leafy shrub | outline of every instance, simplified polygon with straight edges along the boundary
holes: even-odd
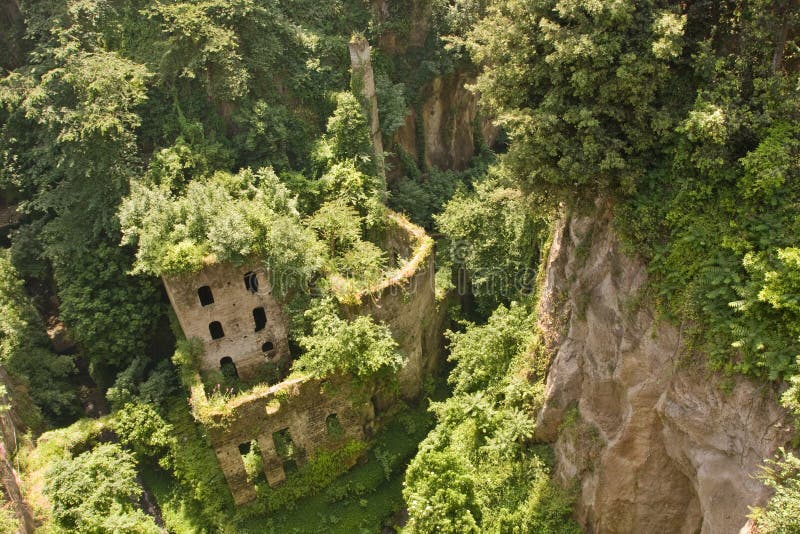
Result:
[[[115,408],[119,408],[126,404],[137,401],[157,405],[162,405],[166,399],[175,393],[178,385],[175,370],[169,361],[161,361],[148,371],[150,364],[144,357],[138,357],[133,360],[129,367],[118,374],[113,387],[106,392],[106,396]]]
[[[531,291],[538,259],[540,237],[545,227],[545,218],[536,215],[521,192],[516,188],[503,185],[502,181],[490,178],[476,184],[474,193],[459,193],[447,203],[443,212],[434,218],[439,229],[446,235],[450,245],[450,258],[455,268],[462,269],[468,274],[480,313],[487,314],[500,303],[507,303],[518,293]]]
[[[404,493],[409,512],[408,532],[531,532],[576,533],[580,530],[571,518],[573,496],[557,487],[550,479],[547,448],[531,446],[535,417],[543,397],[542,377],[536,377],[537,383],[528,383],[529,356],[536,338],[533,332],[532,320],[525,306],[513,304],[510,309],[500,306],[484,326],[468,325],[464,333],[448,333],[451,340],[451,359],[457,363],[450,377],[454,395],[443,402],[432,403],[431,410],[437,417],[437,425],[422,443],[406,474]]]
[[[395,132],[399,128],[405,123],[405,118],[408,113],[408,109],[405,92],[405,85],[402,83],[393,83],[388,75],[378,72],[375,75],[375,85],[378,102],[378,113],[380,124],[380,129],[383,135],[390,138]]]
[[[9,533],[14,532],[18,532],[20,528],[18,519],[14,510],[5,502],[4,505],[0,507],[0,531]]]
[[[53,506],[53,516],[58,525],[69,530],[97,534],[110,531],[139,534],[160,532],[152,518],[146,515],[135,505],[142,490],[136,480],[136,463],[132,454],[114,444],[101,444],[92,450],[81,454],[72,459],[62,461],[53,466],[49,474],[45,491]]]
[[[229,261],[241,263],[251,256],[258,256],[273,273],[271,281],[275,290],[282,295],[291,290],[304,289],[304,285],[320,267],[324,251],[311,231],[301,224],[295,200],[271,169],[265,168],[254,172],[246,168],[235,175],[220,172],[201,180],[192,181],[181,196],[174,197],[164,184],[133,183],[131,195],[124,201],[120,212],[125,242],[138,244],[136,270],[153,274],[172,274],[195,271],[208,261]]]
[[[754,519],[759,533],[770,534],[774,533],[789,534],[795,534],[800,532],[800,460],[794,455],[781,449],[781,456],[776,460],[769,460],[760,477],[765,484],[775,492],[765,507],[753,509],[750,517]]]
[[[52,352],[49,340],[45,333],[44,325],[26,293],[23,284],[11,262],[7,251],[0,251],[0,363],[14,374],[29,384],[28,392],[38,407],[50,418],[58,418],[73,415],[76,411],[76,399],[75,394],[67,378],[75,372],[74,365],[70,357],[57,355]]]
[[[129,276],[127,272],[130,262],[124,250],[113,243],[96,244],[92,255],[81,254],[67,262],[56,262],[55,275],[61,300],[60,313],[84,353],[88,355],[95,369],[96,379],[102,380],[103,367],[125,368],[135,355],[144,353],[159,318],[164,311],[159,303],[156,290],[152,280],[139,276]]]
[[[451,349],[448,359],[457,363],[447,380],[454,386],[454,394],[475,393],[494,387],[501,381],[507,380],[506,373],[517,355],[527,348],[532,339],[533,324],[526,306],[512,302],[510,309],[500,305],[493,313],[485,325],[471,325],[463,332],[447,332]]]
[[[294,369],[320,378],[346,372],[358,381],[363,381],[376,375],[391,375],[403,365],[403,358],[398,352],[398,346],[386,325],[375,323],[371,316],[358,316],[352,320],[340,319],[332,299],[323,299],[314,307],[306,312],[312,323],[312,331],[310,335],[300,337],[299,341],[306,351],[294,362]]]
[[[334,161],[354,160],[359,162],[359,166],[365,170],[372,170],[371,161],[373,157],[368,120],[360,102],[351,92],[345,91],[336,95],[336,108],[333,114],[328,120],[325,140],[328,144]]]
[[[113,414],[110,425],[119,438],[121,443],[135,452],[140,463],[145,460],[156,461],[162,468],[167,469],[171,466],[174,454],[178,452],[178,444],[173,434],[173,427],[165,421],[152,405],[143,403],[137,404],[127,404]]]
[[[444,534],[478,533],[481,517],[476,495],[475,480],[468,472],[468,467],[462,457],[451,451],[429,451],[417,456],[409,467],[406,476],[406,485],[414,490],[406,493],[410,519],[408,525],[409,532],[440,532]]]

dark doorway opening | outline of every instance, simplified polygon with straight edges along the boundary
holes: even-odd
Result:
[[[223,357],[220,361],[220,369],[222,374],[227,378],[231,378],[238,379],[238,373],[235,365],[231,357]]]
[[[274,345],[272,342],[268,341],[262,344],[262,352],[267,353],[273,350],[274,350]]]
[[[252,313],[253,315],[255,326],[255,331],[257,332],[265,328],[267,321],[265,310],[262,306],[254,309]]]
[[[200,302],[202,306],[207,306],[214,303],[214,299],[212,291],[209,286],[201,286],[197,291]]]
[[[258,292],[259,284],[258,280],[257,273],[250,271],[252,272],[247,272],[244,276],[244,282],[246,289],[252,293]]]
[[[209,331],[212,339],[219,339],[225,336],[221,323],[218,321],[214,321],[209,324]]]

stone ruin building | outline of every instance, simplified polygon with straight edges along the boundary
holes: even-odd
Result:
[[[255,487],[248,481],[243,458],[255,440],[261,453],[266,481],[272,488],[284,481],[288,473],[307,462],[319,450],[334,450],[352,439],[363,440],[378,427],[400,397],[412,401],[420,396],[425,378],[431,375],[438,364],[445,319],[444,308],[436,306],[433,242],[422,229],[390,211],[381,244],[391,260],[392,274],[339,307],[345,318],[366,314],[388,325],[406,360],[397,377],[398,391],[384,391],[362,386],[357,392],[346,377],[332,377],[323,381],[307,377],[289,379],[273,385],[260,384],[229,399],[223,410],[198,423],[203,424],[237,506],[256,499]],[[287,364],[291,358],[288,341],[288,317],[273,295],[265,271],[256,259],[239,267],[226,262],[207,266],[197,274],[162,277],[169,297],[185,336],[201,339],[204,351],[199,367],[200,372],[217,371],[231,366],[242,381],[257,382],[264,364]],[[368,107],[373,148],[383,176],[383,152],[377,118],[377,102],[367,42],[356,38],[350,44],[352,68]],[[208,401],[199,372],[191,387],[192,404]]]
[[[372,390],[363,385],[357,392],[346,377],[333,377],[323,380],[306,377],[293,378],[273,385],[260,384],[231,398],[224,411],[198,423],[204,425],[236,504],[244,504],[256,498],[255,488],[247,479],[243,458],[255,440],[261,452],[266,480],[271,487],[283,483],[287,473],[304,464],[319,450],[332,450],[352,439],[362,440],[373,432],[400,397],[412,401],[420,396],[425,378],[433,373],[438,364],[444,326],[444,308],[436,305],[432,240],[418,227],[399,215],[390,212],[382,245],[392,258],[402,258],[391,276],[357,295],[356,301],[340,305],[341,314],[349,318],[365,313],[388,325],[406,361],[397,377],[398,391]],[[202,340],[204,353],[199,364],[200,372],[215,371],[227,364],[233,364],[240,378],[247,381],[257,376],[260,365],[290,358],[287,336],[287,317],[278,300],[272,295],[264,272],[255,262],[237,266],[227,263],[209,265],[196,274],[164,277],[164,285],[185,335]],[[207,401],[199,372],[190,391],[193,403]]]
[[[244,380],[254,379],[265,362],[279,363],[290,358],[287,337],[287,318],[282,308],[273,296],[264,269],[254,262],[238,267],[228,263],[221,263],[208,266],[193,276],[163,276],[164,285],[181,327],[187,338],[196,338],[202,341],[204,352],[200,365],[201,371],[220,370],[226,365],[233,366],[238,377]]]

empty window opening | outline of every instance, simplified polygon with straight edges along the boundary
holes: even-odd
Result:
[[[235,365],[231,357],[223,357],[220,361],[220,370],[224,377],[230,379],[238,379],[238,373]]]
[[[272,342],[268,341],[262,344],[262,352],[267,353],[273,350],[274,350],[274,345]]]
[[[339,420],[338,415],[335,413],[327,416],[326,421],[326,429],[329,436],[334,437],[339,437],[344,434],[344,430]]]
[[[255,326],[255,331],[257,332],[261,330],[266,326],[267,319],[264,307],[259,307],[254,309],[252,313],[253,315]]]
[[[264,463],[260,448],[256,439],[249,442],[243,443],[238,446],[248,482],[252,484],[258,484],[266,481],[264,470]]]
[[[276,453],[281,459],[288,459],[294,457],[298,451],[296,446],[293,441],[288,428],[283,429],[275,432],[272,435]]]
[[[283,462],[283,466],[284,474],[287,476],[298,471],[297,463],[294,459],[290,459]]]
[[[209,331],[212,339],[219,339],[225,336],[221,323],[218,321],[214,321],[209,324]]]
[[[259,285],[257,274],[258,273],[252,272],[247,272],[244,276],[244,282],[246,289],[252,293],[256,293],[258,291]]]
[[[207,306],[214,303],[214,299],[212,291],[209,286],[201,286],[197,291],[200,302],[202,306]]]

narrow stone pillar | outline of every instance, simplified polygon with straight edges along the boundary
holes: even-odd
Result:
[[[385,170],[383,154],[383,148],[378,111],[378,104],[373,71],[370,58],[370,47],[366,38],[353,36],[349,44],[349,49],[352,73],[351,86],[357,97],[363,98],[367,106],[366,110],[370,126],[370,133],[377,170],[385,185]]]
[[[281,459],[277,455],[277,454],[271,434],[263,434],[257,438],[262,457],[264,472],[270,487],[275,487],[284,481],[286,477]]]
[[[237,506],[250,502],[256,498],[255,488],[247,481],[247,476],[242,459],[237,445],[230,444],[226,444],[221,447],[214,449],[225,477],[235,502]]]

